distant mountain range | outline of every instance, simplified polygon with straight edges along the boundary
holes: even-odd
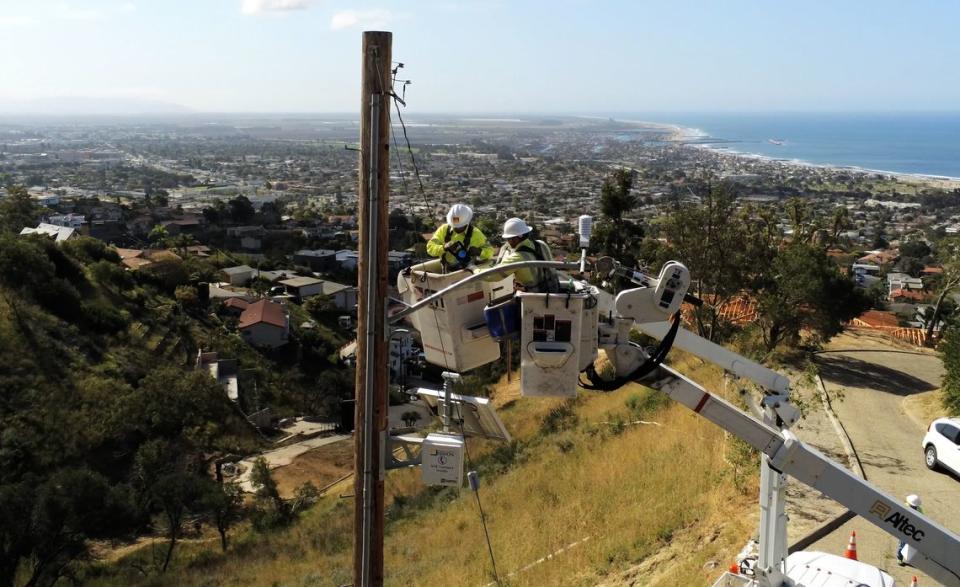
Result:
[[[0,115],[46,115],[50,116],[103,115],[133,115],[180,114],[194,112],[190,108],[177,104],[155,100],[132,98],[57,97],[51,97],[31,100],[0,100]]]

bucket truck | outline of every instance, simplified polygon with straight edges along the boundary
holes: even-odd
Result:
[[[944,585],[960,587],[960,537],[925,515],[911,509],[799,440],[789,428],[799,420],[799,411],[790,401],[787,377],[681,328],[680,304],[689,297],[690,273],[681,262],[667,262],[656,277],[621,265],[612,258],[600,258],[592,265],[594,275],[603,279],[621,277],[637,285],[614,296],[580,279],[565,279],[561,293],[516,295],[520,305],[521,395],[575,395],[577,385],[588,390],[609,391],[634,381],[661,392],[745,442],[761,454],[759,540],[741,552],[738,573],[725,573],[715,585],[747,585],[759,587],[856,585],[890,587],[894,579],[874,566],[829,554],[813,552],[788,553],[785,490],[788,476],[818,490],[907,545],[916,552],[910,563]],[[441,341],[433,355],[443,359],[442,366],[484,364],[496,353],[481,333],[482,315],[469,305],[480,299],[498,267],[441,278],[422,274],[426,268],[415,267],[409,275],[399,277],[408,307],[391,318],[393,323],[424,308],[415,323],[425,341]],[[750,404],[753,414],[747,413],[669,367],[664,360],[672,347],[680,348],[757,385],[762,391],[761,401]],[[518,265],[548,267],[578,273],[582,264],[532,260]],[[633,328],[661,341],[652,351],[630,341]],[[593,363],[602,349],[611,368],[598,370]],[[442,280],[442,288],[421,287]],[[470,354],[483,352],[482,359]]]

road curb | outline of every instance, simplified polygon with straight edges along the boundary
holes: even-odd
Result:
[[[819,373],[815,376],[819,397],[830,422],[841,441],[851,470],[861,478],[866,480],[866,475],[858,455],[845,429],[833,409],[828,392]],[[848,509],[841,514],[826,522],[797,540],[788,547],[788,553],[801,551],[828,535],[857,515]]]

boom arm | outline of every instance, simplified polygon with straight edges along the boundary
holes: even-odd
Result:
[[[699,385],[666,366],[661,367],[639,382],[660,391],[744,441],[768,457],[771,467],[820,491],[894,537],[917,548],[918,554],[911,563],[944,585],[960,587],[960,537],[918,512],[900,505],[898,501],[859,478],[802,442],[788,430],[778,431],[720,398],[713,395]]]

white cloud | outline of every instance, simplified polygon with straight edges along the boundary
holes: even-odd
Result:
[[[312,4],[313,0],[243,0],[241,6],[241,12],[247,15],[251,15],[274,12],[286,12],[296,10],[303,10],[308,8]]]
[[[136,5],[132,2],[125,2],[120,5],[118,9],[120,13],[133,13],[136,9]]]
[[[376,28],[385,27],[394,17],[389,10],[381,9],[372,9],[370,10],[346,10],[340,11],[334,14],[331,20],[330,27],[333,30],[340,30],[353,27]]]

